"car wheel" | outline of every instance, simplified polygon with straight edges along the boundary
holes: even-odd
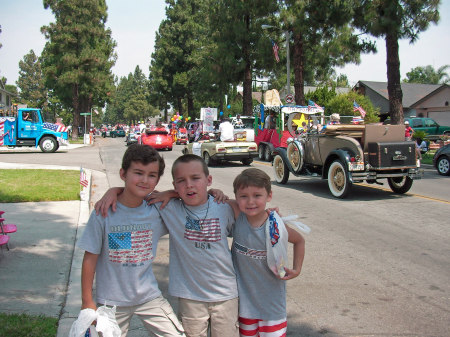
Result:
[[[245,158],[247,159],[243,159],[241,162],[244,164],[242,165],[250,165],[253,161],[253,159],[249,158]]]
[[[449,158],[443,156],[439,158],[436,164],[437,170],[440,175],[450,175],[450,162]]]
[[[213,164],[213,162],[208,152],[204,152],[203,154],[203,158],[207,166],[212,166]]]
[[[271,162],[273,158],[271,151],[272,153],[272,151],[270,147],[271,146],[265,146],[264,157],[266,161]]]
[[[259,159],[264,161],[265,159],[265,146],[262,144],[260,144],[258,148],[258,157]]]
[[[55,139],[47,136],[42,138],[39,144],[40,148],[41,148],[42,152],[46,153],[50,153],[54,152],[58,149],[58,145]]]
[[[388,183],[392,191],[399,194],[403,194],[409,191],[412,186],[413,181],[411,178],[407,177],[391,177],[393,178],[388,178]]]
[[[345,198],[349,191],[351,186],[351,184],[349,180],[348,173],[346,169],[341,160],[334,160],[330,166],[328,172],[328,186],[331,193],[334,197],[341,198]]]
[[[280,155],[276,155],[273,162],[273,165],[275,177],[276,182],[282,184],[286,184],[288,180],[289,176],[289,170],[286,164],[283,160],[283,159]]]
[[[302,168],[303,164],[303,158],[301,154],[300,150],[297,144],[293,142],[289,144],[287,148],[287,154],[289,162],[296,173],[300,172]]]

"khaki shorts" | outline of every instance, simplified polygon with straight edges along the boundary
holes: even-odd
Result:
[[[225,301],[215,302],[205,302],[197,301],[181,298],[179,298],[179,316],[184,328],[187,337],[207,337],[208,327],[210,320],[210,337],[239,337],[238,309],[238,298]]]
[[[183,327],[177,318],[170,304],[164,297],[161,296],[153,300],[140,305],[132,306],[117,306],[116,311],[116,319],[122,333],[122,337],[126,336],[128,331],[131,318],[135,314],[141,319],[146,329],[152,334],[156,336],[179,337],[183,337],[185,336]]]

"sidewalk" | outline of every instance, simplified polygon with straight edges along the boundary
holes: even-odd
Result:
[[[10,235],[9,252],[4,246],[0,253],[0,281],[2,285],[2,291],[0,295],[0,312],[11,313],[24,313],[32,315],[44,315],[60,318],[58,328],[57,337],[67,337],[72,323],[78,316],[81,306],[81,266],[84,252],[76,247],[76,242],[82,233],[94,204],[106,191],[109,187],[105,172],[86,170],[90,186],[86,188],[88,197],[80,201],[13,203],[15,204],[0,203],[0,210],[6,211],[4,215],[7,223],[13,223],[17,225],[18,231]],[[80,170],[79,166],[67,166],[5,163],[0,163],[1,169],[49,169]],[[149,335],[138,319],[133,319],[130,328],[129,337],[141,337]],[[72,145],[72,149],[84,145]]]

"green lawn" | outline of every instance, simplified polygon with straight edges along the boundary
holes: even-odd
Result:
[[[1,184],[0,197],[0,203],[32,202],[49,201],[79,200],[80,185],[79,180],[80,175],[79,171],[69,170],[44,170],[20,169],[16,170],[8,169],[0,169],[0,180]],[[0,337],[55,337],[57,332],[58,322],[57,318],[41,316],[31,316],[23,314],[10,314],[0,313]]]
[[[80,199],[79,195],[80,189],[79,179],[80,173],[74,170],[56,170],[28,169],[18,170],[4,169],[0,171],[0,179],[2,187],[0,191],[0,202],[6,203],[23,202],[55,201],[78,200]]]

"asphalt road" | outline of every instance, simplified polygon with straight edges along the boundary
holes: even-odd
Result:
[[[390,192],[387,186],[374,186],[354,185],[347,199],[342,200],[333,198],[328,191],[326,181],[312,178],[291,178],[286,186],[273,183],[273,199],[270,206],[278,206],[283,215],[298,214],[303,222],[313,230],[306,238],[306,256],[301,276],[288,282],[288,336],[449,336],[450,316],[450,177],[442,177],[430,168],[421,182],[415,182],[410,193],[399,195]],[[0,153],[1,161],[54,163],[60,165],[81,165],[85,167],[106,172],[110,186],[122,185],[118,173],[122,155],[126,148],[122,138],[110,139],[97,139],[95,146],[50,154],[43,154],[38,150],[34,153]],[[210,168],[213,179],[213,187],[221,189],[232,197],[232,180],[245,167],[238,162]],[[172,152],[163,152],[167,169],[158,186],[162,190],[171,188],[170,167],[176,157],[180,155],[182,146],[175,146]],[[158,278],[164,292],[167,284],[167,251],[158,253],[163,259],[155,262]],[[265,171],[272,177],[272,168],[269,163],[255,161],[252,165]]]

